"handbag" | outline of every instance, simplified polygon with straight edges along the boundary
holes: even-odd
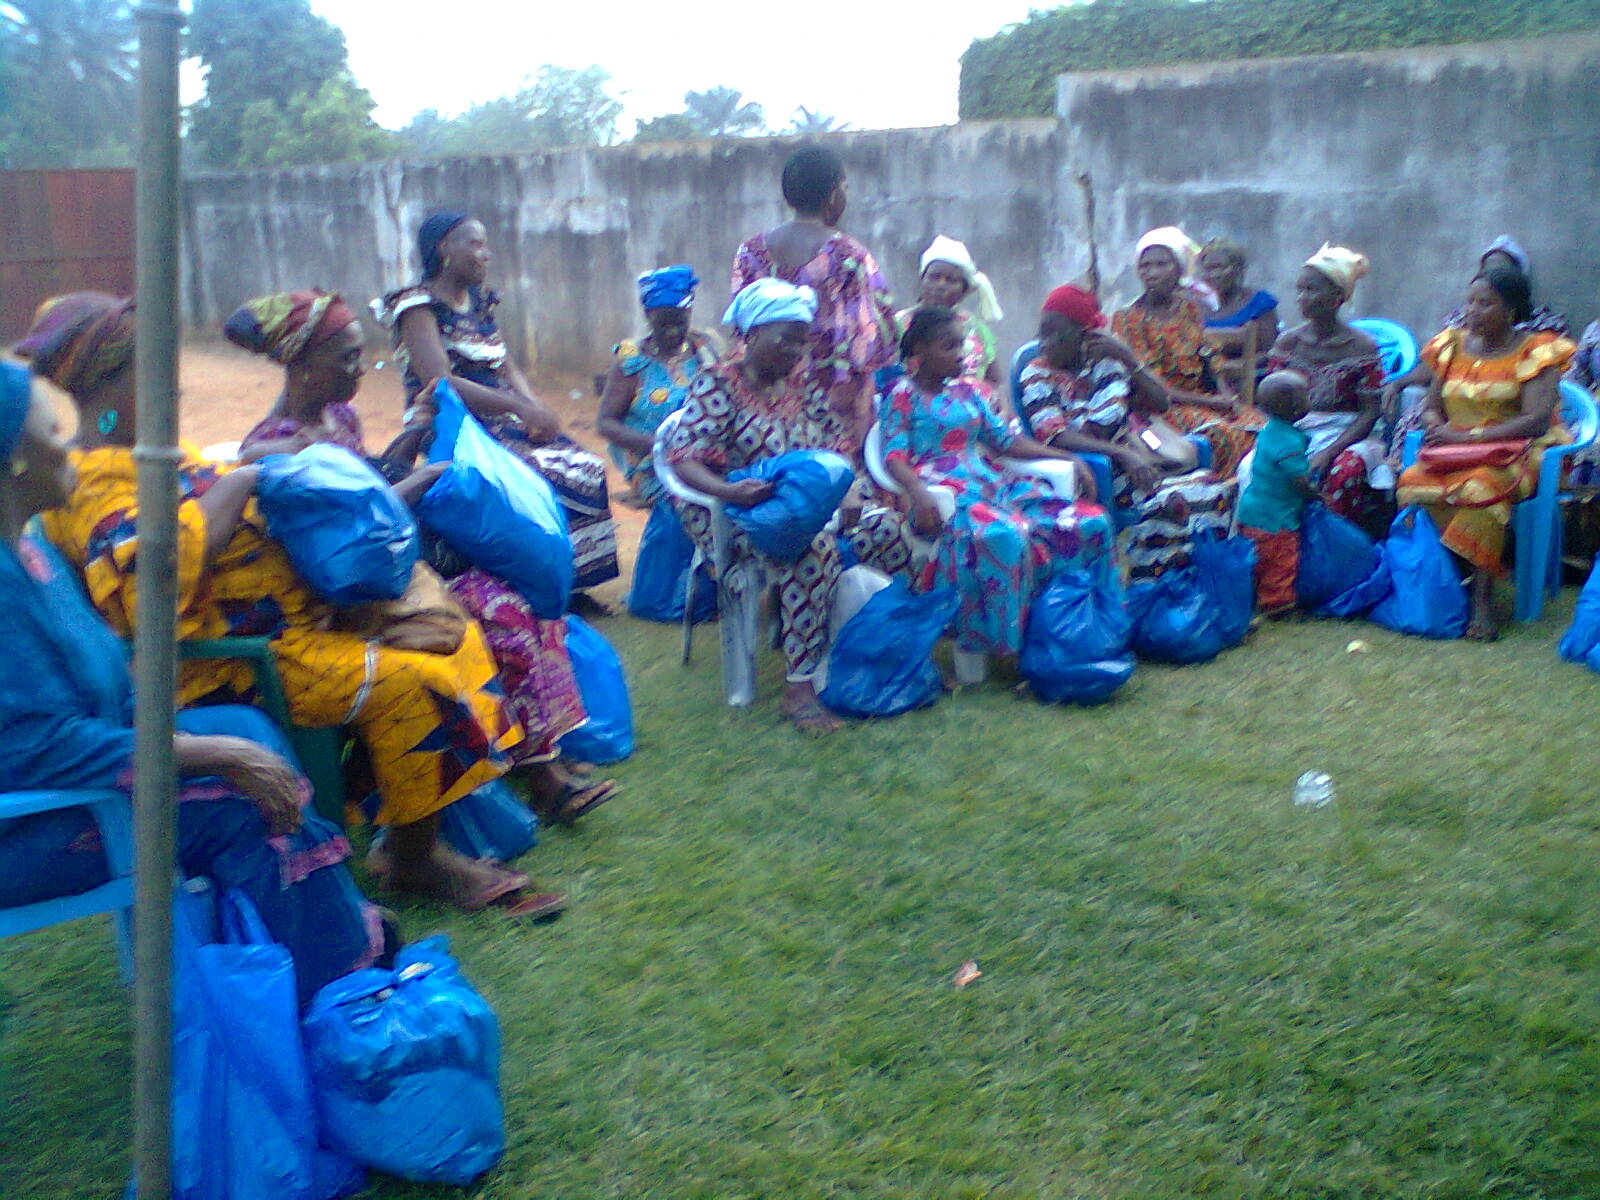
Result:
[[[1526,455],[1531,444],[1531,439],[1497,439],[1478,442],[1425,445],[1420,452],[1418,462],[1426,468],[1446,473],[1483,467],[1505,469],[1514,465]]]

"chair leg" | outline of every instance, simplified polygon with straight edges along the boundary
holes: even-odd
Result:
[[[1515,584],[1514,619],[1519,622],[1536,621],[1541,615],[1546,592],[1550,556],[1552,552],[1552,529],[1559,515],[1551,511],[1554,506],[1536,497],[1516,505],[1513,511],[1513,530],[1516,544],[1513,571]]]
[[[131,907],[117,910],[111,914],[120,976],[124,984],[130,986],[134,983],[133,922],[133,911]]]
[[[697,593],[698,573],[704,562],[704,556],[698,548],[692,554],[690,567],[687,576],[682,637],[682,650],[681,663],[687,665],[691,660],[695,602]]]
[[[719,583],[720,633],[725,701],[731,707],[746,707],[752,704],[755,696],[757,639],[761,596],[761,590],[756,580],[747,578],[745,572],[737,567],[725,572]]]
[[[956,681],[960,686],[975,686],[984,683],[987,673],[987,655],[983,652],[965,651],[958,648],[953,653],[953,664]]]

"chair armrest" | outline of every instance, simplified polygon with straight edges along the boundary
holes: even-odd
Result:
[[[112,789],[64,790],[37,790],[0,793],[0,819],[8,819],[74,807],[94,807],[100,804],[115,804],[126,808],[130,802],[126,793]]]
[[[1415,464],[1420,453],[1423,435],[1421,431],[1414,430],[1407,433],[1403,441],[1402,452],[1402,470]]]
[[[261,636],[240,636],[178,642],[179,660],[237,660],[247,663],[252,667],[265,709],[287,734],[293,727],[291,712],[271,647],[271,639]]]
[[[1027,459],[1006,457],[1001,459],[1007,470],[1017,474],[1032,477],[1046,486],[1058,499],[1075,500],[1078,495],[1078,474],[1075,464],[1060,459]]]
[[[1196,446],[1196,468],[1208,468],[1212,466],[1214,459],[1211,443],[1201,435],[1186,435],[1187,440]]]
[[[1536,494],[1546,493],[1555,494],[1559,489],[1561,472],[1566,459],[1588,448],[1575,442],[1546,448],[1541,459],[1540,475]]]

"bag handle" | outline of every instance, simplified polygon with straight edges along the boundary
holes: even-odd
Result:
[[[239,888],[229,888],[220,895],[218,903],[219,919],[223,940],[229,944],[244,945],[276,945],[276,940],[267,928],[258,911],[247,895]]]

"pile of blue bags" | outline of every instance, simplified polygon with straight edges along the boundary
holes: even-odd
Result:
[[[1137,581],[1128,588],[1127,607],[1131,625],[1130,643],[1135,653],[1148,660],[1178,664],[1209,662],[1223,650],[1239,644],[1249,632],[1254,606],[1255,545],[1246,537],[1206,535],[1193,540],[1190,565],[1165,572],[1155,579]]]
[[[598,764],[609,764],[628,758],[634,751],[634,736],[631,700],[621,659],[602,635],[575,613],[566,616],[566,646],[588,719],[586,724],[564,736],[559,743],[562,753],[576,760]]]
[[[688,592],[688,579],[694,553],[693,543],[683,530],[676,511],[663,497],[654,506],[641,538],[627,601],[629,613],[641,619],[660,622],[677,622],[683,620]],[[703,569],[696,573],[693,600],[695,622],[708,621],[716,615],[717,601],[715,583]]]
[[[1320,611],[1340,617],[1365,617],[1380,625],[1403,634],[1438,639],[1460,638],[1465,634],[1470,609],[1466,586],[1430,515],[1418,505],[1401,510],[1392,523],[1387,539],[1374,550],[1376,560],[1367,576],[1325,602]]]

